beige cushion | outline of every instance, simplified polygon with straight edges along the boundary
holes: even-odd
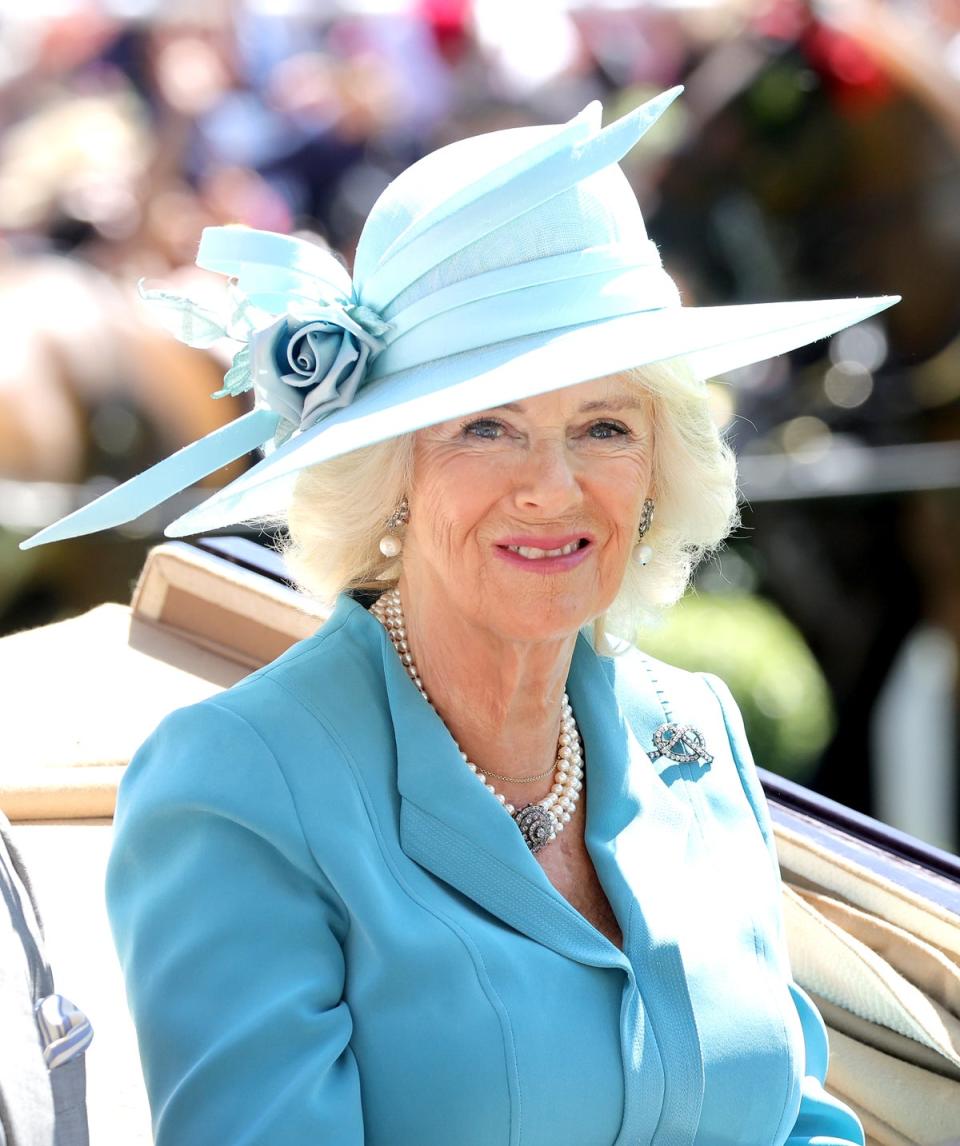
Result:
[[[849,1103],[862,1118],[869,1146],[947,1146],[960,1144],[960,917],[846,857],[779,824],[776,833],[781,869],[789,882],[784,887],[784,916],[793,973],[798,983],[811,993],[827,1025],[832,1053],[826,1087]]]
[[[827,1088],[852,1106],[860,1116],[868,1136],[868,1146],[956,1146],[960,1141],[960,1083],[885,1054],[836,1031],[830,1031],[831,1063]]]
[[[917,895],[908,889],[780,824],[775,829],[780,866],[785,878],[795,884],[824,892],[899,926],[942,951],[960,965],[960,920],[956,914]],[[947,884],[948,890],[955,890],[952,884]]]
[[[960,1017],[949,1008],[960,984],[960,967],[950,965],[948,960],[901,929],[878,919],[869,920],[869,930],[862,925],[868,917],[826,897],[788,887],[784,891],[784,912],[794,976],[802,986],[866,1021],[899,1034],[935,1052],[953,1066],[960,1068]],[[883,935],[878,951],[865,942],[856,932]],[[940,956],[941,983],[927,972]]]

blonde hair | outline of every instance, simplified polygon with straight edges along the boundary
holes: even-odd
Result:
[[[630,635],[642,618],[673,603],[683,594],[695,565],[724,540],[737,521],[735,460],[712,419],[703,385],[683,362],[676,360],[624,371],[617,377],[650,398],[654,449],[652,495],[657,509],[647,539],[655,555],[645,568],[629,562],[618,594],[606,616],[595,620],[595,642],[601,643],[608,622],[613,629]],[[294,577],[303,590],[327,600],[348,589],[383,590],[397,583],[403,559],[385,559],[378,547],[387,521],[412,482],[413,434],[407,434],[307,468],[298,477],[287,516],[289,535],[283,554]]]

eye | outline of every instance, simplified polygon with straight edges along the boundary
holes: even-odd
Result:
[[[505,432],[505,428],[501,422],[491,418],[482,418],[462,424],[462,432],[464,436],[493,440],[501,438]]]
[[[589,427],[587,432],[590,437],[600,440],[605,440],[629,435],[630,431],[626,426],[621,423],[607,420],[603,420],[594,423]]]

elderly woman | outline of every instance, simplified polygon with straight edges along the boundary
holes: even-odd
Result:
[[[305,586],[339,601],[320,632],[222,696],[169,716],[132,762],[121,791],[108,894],[161,1146],[317,1143],[404,1146],[863,1143],[857,1117],[822,1090],[828,1056],[824,1027],[787,967],[769,821],[735,704],[719,680],[680,672],[609,639],[604,630],[680,595],[695,560],[723,539],[735,517],[734,466],[709,417],[702,378],[823,336],[888,304],[890,299],[698,309],[681,307],[617,163],[674,96],[672,92],[602,131],[593,108],[562,128],[509,130],[447,146],[409,169],[377,201],[358,247],[354,281],[322,250],[279,236],[229,229],[206,233],[199,262],[235,277],[235,311],[226,323],[178,298],[157,299],[195,344],[227,331],[246,338],[225,389],[255,388],[252,413],[36,537],[47,541],[120,521],[269,437],[273,446],[260,464],[171,527],[175,535],[285,510],[292,566]]]

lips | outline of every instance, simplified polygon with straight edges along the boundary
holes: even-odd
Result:
[[[588,544],[587,539],[581,538],[559,547],[547,549],[526,545],[507,545],[503,547],[526,559],[533,560],[565,556],[573,553]]]
[[[515,564],[546,572],[558,572],[572,568],[585,559],[595,540],[591,534],[576,534],[569,533],[561,535],[516,535],[505,537],[496,544],[496,552],[504,559]]]

